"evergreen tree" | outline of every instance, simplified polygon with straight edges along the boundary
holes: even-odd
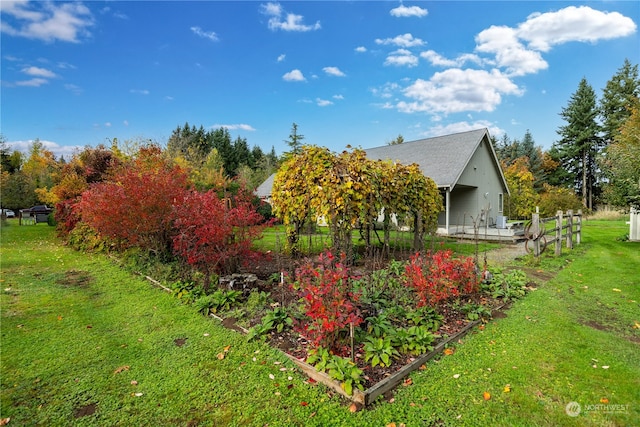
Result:
[[[298,134],[298,125],[294,122],[292,126],[291,132],[289,136],[289,139],[284,141],[291,149],[291,154],[300,154],[302,146],[302,142],[305,138],[304,135]]]
[[[602,144],[602,140],[600,136],[601,128],[597,122],[598,114],[596,94],[585,78],[580,81],[577,91],[572,95],[568,105],[562,109],[561,116],[567,123],[557,131],[561,138],[556,144],[561,159],[562,165],[568,172],[574,176],[574,184],[578,194],[581,194],[583,205],[589,209],[593,208],[594,193],[596,193],[598,184],[597,175],[596,156]]]
[[[404,138],[400,133],[396,138],[387,143],[387,145],[399,145],[404,143]]]
[[[600,103],[604,135],[603,137],[605,144],[611,143],[620,132],[620,128],[631,114],[630,108],[636,98],[640,98],[640,81],[637,64],[632,66],[627,58],[624,64],[612,78],[606,83]]]

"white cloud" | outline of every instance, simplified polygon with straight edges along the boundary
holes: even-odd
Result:
[[[33,66],[29,66],[31,67],[26,67],[21,70],[24,73],[31,76],[46,78],[54,78],[58,76],[53,72],[47,69]]]
[[[384,64],[385,65],[402,66],[413,67],[417,66],[419,61],[418,57],[414,55],[409,51],[405,49],[400,49],[390,53],[387,57]]]
[[[363,46],[359,46],[354,49],[357,52],[362,53],[367,51],[367,48]]]
[[[215,42],[219,40],[219,39],[216,33],[212,31],[206,31],[202,30],[199,26],[192,26],[190,28],[193,33],[200,37],[208,39]]]
[[[570,42],[589,42],[594,43],[598,41],[628,36],[636,32],[637,26],[630,18],[624,16],[617,12],[604,12],[593,9],[587,6],[570,6],[554,12],[531,14],[525,21],[514,28],[505,26],[492,26],[476,35],[476,51],[495,55],[495,65],[506,70],[507,75],[520,76],[537,72],[548,68],[548,64],[543,58],[541,53],[547,52],[554,46]]]
[[[321,98],[316,98],[316,102],[318,106],[323,107],[331,105],[333,105],[333,102],[329,100],[319,99]]]
[[[332,98],[338,100],[343,100],[344,98],[344,96],[340,94],[335,94],[337,95],[333,95]]]
[[[132,89],[131,88],[130,93],[137,94],[145,95],[149,95],[150,92],[148,90],[144,89],[143,90],[137,89]]]
[[[90,36],[89,28],[95,24],[90,10],[81,3],[76,2],[59,4],[54,2],[39,2],[3,1],[2,8],[2,13],[10,16],[12,22],[2,21],[1,31],[12,36],[43,40],[47,42],[62,41],[78,43],[81,36]]]
[[[168,101],[173,101],[174,99],[174,97],[172,96],[168,96],[168,95],[163,98]]]
[[[214,129],[225,128],[229,130],[239,130],[249,131],[253,131],[257,130],[250,125],[246,124],[215,124],[210,127]]]
[[[40,139],[39,141],[47,151],[51,151],[59,159],[62,155],[67,159],[69,159],[76,153],[80,152],[84,147],[80,146],[63,146],[55,142]],[[20,140],[18,141],[8,141],[7,146],[13,151],[17,151],[28,154],[34,140]]]
[[[587,6],[570,6],[555,12],[539,13],[529,16],[525,22],[519,25],[517,32],[518,37],[528,42],[530,48],[546,52],[553,46],[573,41],[582,42],[591,42],[628,36],[635,33],[637,27],[633,20],[616,12],[606,12],[595,10]]]
[[[414,38],[412,34],[408,33],[404,33],[406,34],[396,36],[395,38],[377,39],[376,38],[375,43],[381,45],[393,45],[405,48],[424,45],[425,43],[422,39]]]
[[[304,81],[306,80],[303,74],[300,70],[296,69],[293,70],[283,75],[283,80],[288,81]]]
[[[432,50],[421,52],[419,56],[430,62],[433,66],[452,67],[460,67],[466,63],[469,62],[475,63],[481,65],[483,61],[477,55],[473,54],[463,54],[459,56],[455,59],[449,59],[442,56],[436,52]]]
[[[111,122],[105,122],[104,126],[108,128],[110,128],[112,126]]]
[[[395,17],[423,17],[428,14],[428,10],[421,8],[418,6],[409,6],[400,5],[400,6],[390,10],[390,14]]]
[[[392,98],[395,94],[401,90],[401,86],[397,83],[391,82],[387,82],[382,87],[378,88],[371,88],[370,90],[373,95],[381,98],[386,99]]]
[[[281,62],[285,60],[286,56],[285,54],[282,54],[277,57],[277,62]]]
[[[343,77],[347,75],[343,72],[337,67],[329,66],[331,67],[324,67],[323,70],[326,74],[334,76]]]
[[[483,70],[461,69],[453,68],[434,74],[430,80],[417,79],[414,83],[404,89],[403,94],[412,101],[401,101],[396,104],[399,111],[409,113],[417,112],[438,113],[453,113],[467,111],[492,111],[501,103],[502,95],[521,95],[522,91],[505,75],[496,70],[490,72]]]
[[[50,82],[46,79],[40,78],[32,78],[34,79],[19,81],[15,83],[17,86],[38,87],[43,86],[41,85],[46,84]]]
[[[74,65],[66,62],[58,62],[57,64],[58,68],[63,69],[74,69],[78,68]]]
[[[482,128],[487,128],[492,136],[497,136],[503,134],[505,131],[489,121],[483,120],[472,122],[468,122],[464,121],[462,122],[450,123],[446,125],[439,125],[431,127],[429,130],[421,134],[422,136],[429,137],[448,135],[456,133],[465,132]]]
[[[84,91],[80,87],[74,84],[64,84],[64,88],[69,91],[77,95],[81,94]]]
[[[261,4],[261,12],[269,17],[268,24],[269,29],[273,31],[279,30],[288,31],[304,32],[317,30],[321,28],[320,20],[312,25],[307,25],[303,24],[304,17],[302,15],[298,15],[291,13],[284,13],[284,11],[279,3],[273,3],[271,2],[266,4]]]
[[[124,120],[123,123],[124,126],[129,126],[129,122],[128,120]]]
[[[528,49],[518,40],[516,31],[512,28],[504,26],[491,26],[490,28],[482,31],[476,37],[476,50],[479,52],[495,54],[496,65],[506,69],[509,74],[518,76],[537,72],[546,69],[548,65],[539,52]]]

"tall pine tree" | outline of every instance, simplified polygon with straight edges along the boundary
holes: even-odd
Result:
[[[600,104],[603,126],[604,135],[603,137],[605,144],[609,144],[619,135],[621,127],[631,114],[631,107],[636,99],[640,97],[640,79],[638,73],[638,65],[631,65],[630,61],[626,59],[623,65],[618,71],[607,83],[604,89]]]
[[[581,194],[583,205],[592,210],[594,195],[598,186],[597,175],[596,156],[602,145],[601,128],[597,121],[598,113],[596,93],[584,77],[580,82],[577,91],[571,96],[568,106],[562,109],[561,116],[567,123],[557,131],[561,139],[555,143],[561,157],[562,165],[574,178],[574,184],[578,194]]]

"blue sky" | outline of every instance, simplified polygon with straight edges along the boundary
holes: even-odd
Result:
[[[188,123],[208,128],[228,127],[233,137],[239,136],[269,152],[272,146],[281,154],[294,121],[306,142],[341,151],[348,145],[365,148],[383,145],[401,134],[406,141],[485,127],[494,135],[521,139],[528,128],[537,144],[548,149],[557,138],[561,109],[566,106],[584,76],[598,94],[627,58],[634,64],[640,63],[640,4],[636,1],[573,2],[505,1],[402,1],[305,2],[204,1],[184,2],[162,1],[16,2],[1,1],[1,132],[12,148],[23,149],[37,137],[56,154],[68,158],[77,147],[109,143],[109,139],[130,140],[151,139],[163,145],[177,126]]]

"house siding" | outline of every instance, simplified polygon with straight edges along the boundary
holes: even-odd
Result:
[[[458,218],[466,216],[465,223],[472,226],[471,217],[475,220],[480,216],[480,220],[476,225],[495,225],[497,216],[502,214],[499,210],[500,195],[505,192],[502,182],[500,172],[496,165],[488,138],[483,138],[478,148],[472,156],[460,177],[454,192],[465,192],[464,197],[456,197],[457,204],[451,209],[453,222],[460,224]]]

